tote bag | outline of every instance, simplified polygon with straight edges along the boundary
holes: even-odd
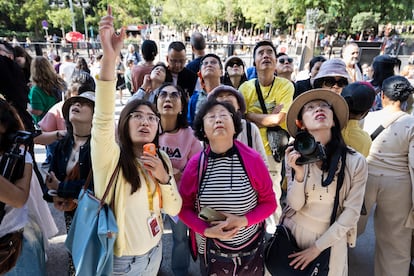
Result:
[[[74,265],[76,270],[76,275],[112,275],[113,269],[113,249],[118,229],[114,214],[110,207],[104,202],[107,196],[115,179],[119,172],[120,166],[118,164],[112,176],[102,199],[95,198],[94,193],[87,189],[89,185],[91,177],[91,172],[78,198],[78,204],[65,244],[72,256]],[[111,204],[113,205],[114,196]]]

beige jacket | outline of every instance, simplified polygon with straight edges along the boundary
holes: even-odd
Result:
[[[357,234],[356,230],[364,197],[365,187],[368,175],[368,167],[365,159],[360,153],[356,152],[352,154],[347,153],[345,172],[344,182],[339,194],[339,204],[336,221],[315,241],[316,246],[321,250],[331,247],[336,242],[346,237],[348,243],[350,247],[355,247]],[[286,176],[288,180],[288,186],[287,201],[289,208],[283,211],[288,217],[293,216],[296,212],[301,210],[306,204],[305,188],[307,180],[310,177],[309,172],[310,163],[305,166],[305,178],[302,184],[291,178],[291,168],[287,165]],[[337,167],[340,168],[340,163]],[[340,173],[338,168],[337,173]]]

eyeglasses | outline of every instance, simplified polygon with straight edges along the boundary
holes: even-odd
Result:
[[[146,114],[142,112],[138,111],[134,111],[129,114],[130,118],[138,122],[143,123],[147,120],[149,124],[158,124],[159,120],[159,118],[154,114]]]
[[[218,64],[218,60],[217,59],[213,59],[209,61],[204,61],[200,64],[203,66],[207,66],[209,64],[213,65],[217,65]]]
[[[331,88],[336,84],[337,86],[341,88],[346,86],[347,84],[348,86],[348,80],[344,78],[340,78],[339,80],[336,80],[335,77],[327,77],[323,79],[323,86],[325,86]]]
[[[280,64],[285,64],[287,61],[290,65],[293,61],[293,58],[282,58],[278,59],[278,60]]]
[[[331,109],[332,105],[324,101],[320,101],[318,102],[310,102],[304,105],[303,107],[303,111],[307,112],[308,111],[313,111],[319,108],[324,109]]]
[[[158,93],[158,97],[163,100],[165,100],[168,95],[170,99],[176,101],[174,100],[178,100],[181,96],[181,93],[178,91],[174,91],[170,92],[163,90]]]
[[[232,115],[231,113],[221,113],[217,114],[207,114],[203,119],[210,123],[214,123],[215,122],[217,118],[222,121],[227,121],[231,119]]]
[[[243,66],[243,62],[241,61],[230,61],[229,63],[228,61],[227,67],[233,67],[235,65],[239,66]]]

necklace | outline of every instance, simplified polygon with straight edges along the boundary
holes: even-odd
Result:
[[[91,134],[85,135],[79,135],[75,133],[73,135],[79,138],[86,138],[91,136]]]
[[[70,158],[71,162],[74,163],[76,162],[79,156],[79,150],[72,149],[71,155]]]

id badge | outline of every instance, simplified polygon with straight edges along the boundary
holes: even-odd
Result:
[[[160,227],[158,222],[156,218],[156,215],[153,215],[149,218],[148,218],[147,222],[150,232],[154,238],[160,231]]]

